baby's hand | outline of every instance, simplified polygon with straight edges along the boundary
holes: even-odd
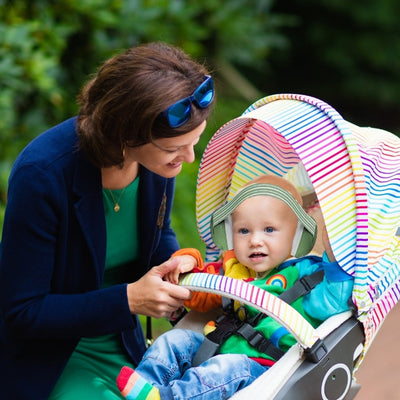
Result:
[[[189,255],[180,255],[175,257],[173,257],[179,259],[179,261],[178,265],[175,269],[164,275],[164,280],[165,280],[171,283],[177,284],[179,279],[179,275],[188,272],[192,271],[197,265],[197,261],[196,260],[193,256]]]

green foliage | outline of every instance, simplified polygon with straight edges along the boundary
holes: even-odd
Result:
[[[223,7],[212,0],[197,1],[169,0],[65,0],[57,2],[50,0],[1,0],[0,5],[0,158],[0,227],[6,200],[6,177],[16,156],[31,139],[51,126],[75,114],[77,110],[75,99],[81,86],[102,62],[116,52],[143,42],[161,40],[180,46],[194,57],[205,60],[211,65],[216,58],[225,57],[239,60],[262,59],[277,37],[274,26],[264,27],[265,18],[274,18],[268,13],[272,0],[248,0],[248,8],[239,1],[226,1]],[[188,176],[183,176],[182,181],[188,181],[196,174],[193,167],[189,167]],[[242,34],[251,21],[249,32],[259,38],[254,40]],[[187,202],[181,211],[186,209],[195,207]]]

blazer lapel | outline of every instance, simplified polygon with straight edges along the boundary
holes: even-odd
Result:
[[[77,197],[74,205],[77,218],[92,255],[96,272],[98,284],[100,285],[105,265],[106,245],[106,230],[104,210],[102,195],[101,174],[100,169],[95,167],[80,153],[74,178],[73,189]]]
[[[101,173],[99,169],[95,167],[81,154],[75,173],[73,189],[77,197],[74,205],[77,218],[94,260],[98,282],[100,283],[103,275],[106,249],[106,230],[104,210],[102,195]],[[147,270],[150,265],[151,259],[158,241],[158,235],[163,226],[166,201],[166,189],[167,179],[152,173],[142,166],[140,172],[138,223],[141,265]]]
[[[167,179],[152,173],[143,167],[141,167],[140,172],[139,201],[139,229],[140,251],[140,258],[142,263],[147,270],[150,265],[152,255],[157,244],[158,234],[163,227],[166,201],[166,189]]]

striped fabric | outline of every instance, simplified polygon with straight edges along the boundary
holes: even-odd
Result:
[[[388,132],[371,128],[361,128],[346,121],[330,106],[322,101],[308,96],[291,94],[280,94],[266,97],[253,104],[239,117],[222,126],[211,139],[203,155],[198,176],[196,207],[198,230],[207,247],[206,257],[209,262],[219,258],[220,251],[212,241],[209,225],[212,212],[233,196],[242,185],[260,174],[273,174],[287,178],[304,194],[315,191],[325,220],[333,252],[342,269],[354,276],[355,282],[353,297],[359,311],[359,318],[365,328],[367,349],[379,326],[400,295],[399,268],[400,239],[397,231],[400,226],[400,139]]]
[[[398,301],[400,296],[400,234],[399,230],[400,224],[400,139],[390,133],[382,130],[370,128],[362,128],[349,124],[351,130],[358,145],[358,149],[362,160],[365,177],[368,203],[368,259],[366,263],[367,268],[357,273],[356,278],[357,286],[354,290],[354,295],[357,299],[360,313],[360,320],[364,323],[366,335],[366,345],[370,344],[377,330],[388,313]]]

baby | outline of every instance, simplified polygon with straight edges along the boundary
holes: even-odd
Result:
[[[229,201],[212,214],[211,229],[214,243],[224,251],[223,266],[225,276],[242,279],[279,297],[289,303],[315,327],[334,314],[348,310],[348,300],[352,293],[353,279],[339,267],[334,258],[325,228],[323,234],[325,249],[323,257],[307,256],[314,244],[317,232],[315,221],[303,210],[301,195],[291,183],[277,176],[263,175],[247,184]],[[237,391],[250,384],[278,360],[295,342],[294,337],[279,323],[250,307],[238,304],[225,308],[229,316],[209,329],[207,336],[190,330],[174,329],[160,336],[147,351],[135,371],[124,366],[116,380],[122,395],[129,399],[227,399]],[[173,256],[183,257],[179,270],[174,271],[166,277],[172,282],[177,282],[180,273],[205,270],[200,253],[194,249],[182,249]],[[221,304],[221,297],[214,294],[197,292],[187,304],[189,308],[205,311]],[[244,325],[259,337],[257,344],[236,329]],[[298,290],[300,279],[310,276],[311,288]],[[210,341],[215,344],[211,353],[206,345]],[[227,323],[231,324],[228,328],[222,329]]]

